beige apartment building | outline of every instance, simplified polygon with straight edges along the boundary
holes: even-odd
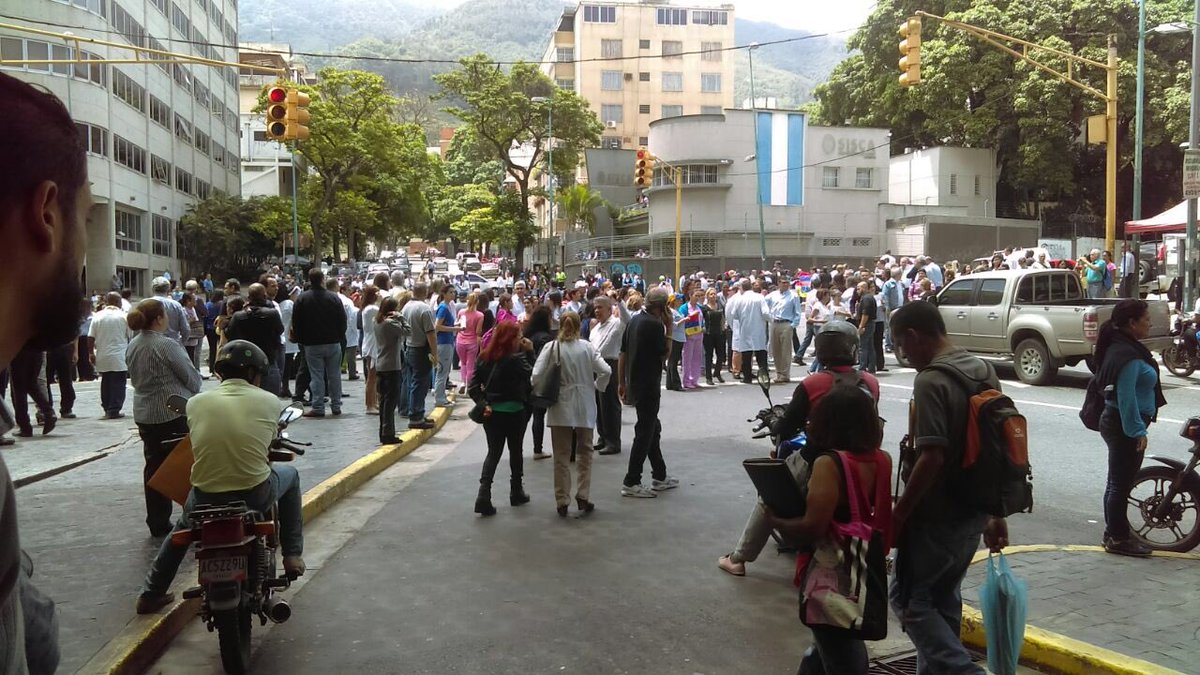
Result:
[[[734,43],[734,5],[696,6],[647,1],[643,2],[586,2],[564,10],[543,59],[543,69],[561,88],[572,90],[588,101],[604,126],[601,147],[615,149],[629,149],[648,144],[649,124],[656,119],[693,114],[718,114],[734,105]]]

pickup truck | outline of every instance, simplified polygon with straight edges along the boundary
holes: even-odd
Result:
[[[1007,270],[973,274],[957,278],[946,286],[930,301],[937,305],[946,325],[948,336],[953,343],[981,356],[1011,357],[1019,380],[1034,385],[1048,384],[1062,365],[1073,366],[1083,361],[1095,372],[1091,357],[1100,326],[1109,318],[1119,298],[1087,299],[1076,274],[1068,270]],[[1152,325],[1151,336],[1142,342],[1151,350],[1159,350],[1170,344],[1168,304],[1164,301],[1149,301]],[[897,354],[900,365],[908,365],[902,354]]]

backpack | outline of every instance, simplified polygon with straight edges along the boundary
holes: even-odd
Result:
[[[961,384],[969,395],[965,440],[960,466],[951,468],[950,491],[961,503],[995,517],[1006,517],[1014,513],[1032,510],[1032,474],[1028,456],[1027,422],[1010,398],[984,381],[974,380],[957,368],[946,364],[932,364],[930,368],[946,373]]]
[[[1112,273],[1107,264],[1104,264],[1103,279],[1102,283],[1105,291],[1110,291],[1113,287],[1113,282],[1114,282]]]
[[[1098,381],[1098,377],[1094,375],[1089,380],[1083,405],[1079,413],[1080,419],[1086,428],[1093,431],[1100,431],[1100,420],[1106,405],[1105,394],[1101,389]]]

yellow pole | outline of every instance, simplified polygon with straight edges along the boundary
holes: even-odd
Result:
[[[1106,249],[1116,256],[1115,246],[1116,228],[1117,136],[1117,58],[1116,35],[1108,35],[1106,110],[1106,178],[1105,233]]]
[[[676,190],[676,212],[675,235],[675,274],[672,283],[673,288],[679,282],[681,271],[681,228],[682,206],[682,173],[680,167],[675,167],[673,172]]]

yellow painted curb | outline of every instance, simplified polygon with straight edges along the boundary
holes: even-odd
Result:
[[[76,673],[86,675],[137,675],[149,668],[174,637],[196,618],[200,603],[199,599],[179,601],[163,614],[151,615],[136,615],[126,625],[125,629],[110,641]],[[303,522],[309,522],[372,478],[419,447],[445,425],[449,418],[455,398],[451,395],[452,405],[448,407],[436,407],[430,416],[435,424],[431,430],[408,430],[401,436],[401,443],[381,446],[306,492],[303,499]]]
[[[1177,671],[1027,624],[1021,655],[1021,661],[1065,675],[1091,675],[1102,673],[1117,675],[1184,675]],[[963,643],[987,651],[986,635],[981,612],[964,603],[961,627],[961,639]],[[1104,552],[1103,547],[1091,545],[1045,545],[1008,546],[1003,550],[1006,555],[1040,552]],[[1155,551],[1153,557],[1200,560],[1198,554]],[[976,564],[987,559],[990,551],[983,549],[974,554],[971,564]]]

